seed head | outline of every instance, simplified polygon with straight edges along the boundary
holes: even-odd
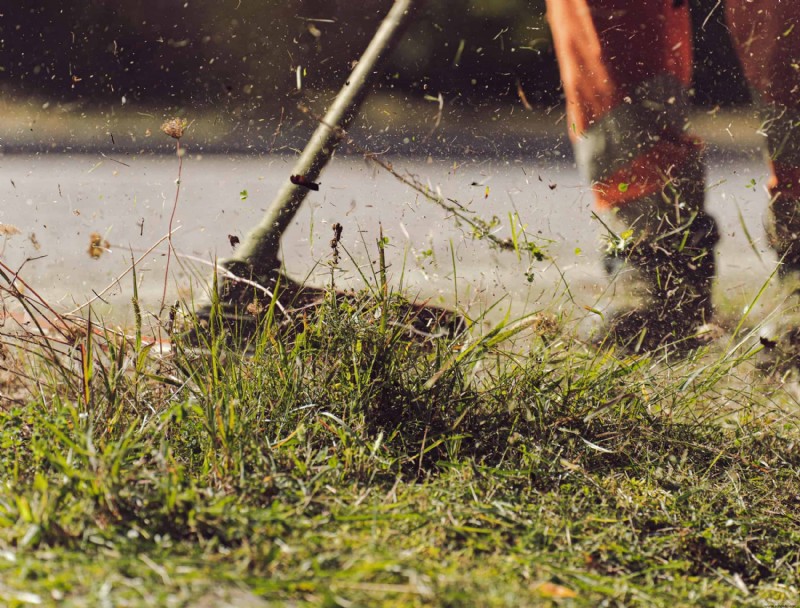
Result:
[[[0,223],[0,236],[10,237],[15,235],[20,234],[20,230],[15,226],[11,224],[4,224]]]
[[[179,139],[183,136],[188,124],[188,120],[184,118],[175,117],[164,122],[161,126],[162,131],[169,136],[175,139]]]
[[[99,259],[103,253],[110,250],[110,243],[102,237],[101,233],[93,232],[90,235],[90,242],[88,250],[88,254],[94,259]]]

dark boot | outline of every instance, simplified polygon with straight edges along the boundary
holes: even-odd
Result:
[[[630,229],[610,239],[610,253],[633,271],[636,304],[612,315],[606,326],[605,340],[610,340],[632,352],[651,351],[667,345],[682,352],[693,349],[713,339],[707,331],[713,314],[712,285],[715,273],[715,246],[719,239],[716,221],[704,211],[704,183],[702,162],[699,158],[682,177],[668,179],[662,191],[620,207],[615,217]]]
[[[777,255],[779,264],[777,274],[779,281],[777,296],[777,308],[760,328],[759,337],[763,351],[758,360],[759,367],[766,372],[774,372],[781,375],[791,370],[800,371],[800,202],[788,197],[778,196],[772,200],[767,217],[766,229],[769,243]]]
[[[778,271],[779,276],[784,277],[800,270],[800,202],[785,196],[778,195],[771,202],[767,219],[766,229],[769,243],[771,247],[777,254],[780,264]]]

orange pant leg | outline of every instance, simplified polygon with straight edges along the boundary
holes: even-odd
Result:
[[[727,21],[747,79],[764,111],[764,124],[773,171],[771,191],[778,206],[790,199],[796,202],[800,197],[800,0],[728,0]]]
[[[699,163],[700,144],[685,133],[688,112],[687,91],[692,75],[691,29],[687,4],[666,0],[547,0],[547,10],[567,102],[568,127],[579,164],[591,179],[599,207],[617,206],[661,190],[669,176],[681,172],[684,167]]]

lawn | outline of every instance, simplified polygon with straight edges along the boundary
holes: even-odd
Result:
[[[127,334],[93,319],[65,320],[4,273],[1,284],[6,310],[27,308],[31,316],[8,315],[2,329],[0,409],[0,603],[7,606],[649,606],[790,606],[800,600],[800,500],[798,407],[786,377],[759,373],[760,346],[738,336],[681,359],[662,352],[632,357],[610,349],[595,349],[577,339],[570,319],[547,311],[489,326],[477,318],[466,333],[422,335],[411,329],[414,313],[383,285],[345,299],[330,292],[318,307],[287,319],[276,306],[267,306],[262,324],[245,348],[213,315],[199,348],[177,335],[168,353],[146,336],[167,329],[149,326],[134,300],[137,323]]]

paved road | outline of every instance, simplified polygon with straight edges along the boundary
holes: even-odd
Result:
[[[344,261],[339,283],[361,284],[357,266],[364,271],[376,256],[375,242],[380,224],[390,240],[389,258],[393,283],[403,282],[413,292],[477,310],[502,298],[518,311],[567,305],[560,273],[566,277],[578,308],[594,305],[604,280],[596,256],[599,227],[591,218],[591,198],[587,188],[568,160],[538,162],[477,160],[394,160],[394,164],[485,218],[496,215],[501,222],[500,235],[508,235],[508,214],[517,210],[532,237],[541,241],[554,261],[533,266],[533,283],[527,282],[528,262],[471,239],[468,231],[386,173],[366,165],[362,159],[338,157],[323,175],[321,191],[312,193],[284,239],[282,257],[290,274],[322,285],[330,279],[327,267],[332,222],[344,224],[344,244],[354,260]],[[101,155],[6,155],[0,158],[0,222],[16,226],[23,232],[4,241],[1,260],[16,269],[28,258],[45,256],[25,263],[21,275],[63,310],[69,310],[113,282],[130,262],[131,252],[137,257],[166,233],[175,194],[176,157],[149,155],[123,157],[124,165]],[[288,179],[292,160],[287,157],[194,156],[185,156],[174,243],[178,252],[204,260],[227,256],[231,250],[228,235],[242,236],[259,217],[283,179]],[[766,202],[767,167],[759,158],[714,156],[710,169],[709,208],[722,224],[720,298],[742,306],[768,275],[774,260],[765,247],[761,218]],[[163,289],[165,245],[145,258],[138,270],[145,309],[156,310]],[[131,279],[129,275],[104,295],[103,313],[124,321],[130,317]],[[173,262],[168,300],[186,294],[194,279]],[[92,232],[100,233],[112,249],[95,260],[87,252]],[[760,261],[744,234],[740,213],[764,260]],[[194,271],[204,275],[203,265],[193,264]]]

